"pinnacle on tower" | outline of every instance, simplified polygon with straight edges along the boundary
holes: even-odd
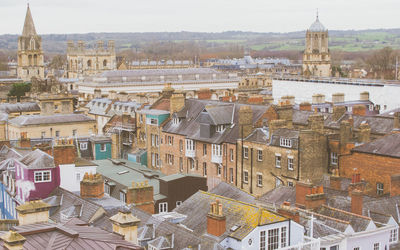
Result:
[[[23,29],[22,36],[28,37],[37,35],[34,24],[31,12],[28,3],[27,10],[24,25]]]

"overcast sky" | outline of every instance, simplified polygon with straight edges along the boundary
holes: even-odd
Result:
[[[306,30],[314,20],[318,7],[320,19],[326,28],[333,30],[388,28],[400,28],[400,19],[398,13],[400,6],[400,0],[29,0],[30,5],[37,32],[41,34],[58,33],[119,32],[153,32],[176,31],[217,32],[232,30],[264,32],[284,32]],[[0,34],[21,34],[26,10],[27,0],[0,0]]]

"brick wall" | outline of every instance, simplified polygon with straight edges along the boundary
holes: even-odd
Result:
[[[76,158],[76,149],[74,145],[60,145],[58,146],[54,146],[53,148],[53,152],[54,162],[56,166],[59,166],[61,164],[73,164]]]

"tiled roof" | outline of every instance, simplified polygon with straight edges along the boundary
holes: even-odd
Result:
[[[6,103],[0,104],[0,111],[7,113],[7,114],[15,112],[26,112],[39,111],[41,110],[39,106],[36,102],[28,102],[24,103],[14,103],[16,104]]]
[[[222,182],[216,186],[211,190],[209,192],[216,195],[222,196],[235,200],[248,203],[255,204],[256,202],[255,197],[248,193],[232,185],[225,182]]]
[[[400,133],[396,132],[370,142],[354,148],[353,151],[356,152],[374,154],[393,157],[400,158]]]
[[[232,199],[202,191],[198,191],[198,192],[185,201],[173,211],[186,215],[188,217],[180,223],[194,231],[195,234],[200,235],[206,234],[207,230],[207,215],[210,209],[210,204],[218,200],[223,207],[223,213],[226,217],[226,227],[227,231],[218,238],[223,239],[227,236],[241,240],[245,237],[258,226],[284,221],[288,219],[281,216],[256,205],[251,204],[238,201]],[[236,225],[240,227],[236,231],[232,232],[229,229]]]
[[[29,169],[42,169],[55,168],[54,162],[54,158],[41,150],[37,149],[21,158],[20,162],[24,164]]]
[[[14,125],[21,126],[37,125],[44,124],[70,123],[85,122],[95,122],[95,120],[85,115],[81,114],[57,114],[53,115],[46,116],[40,115],[22,115],[12,119],[9,122]]]

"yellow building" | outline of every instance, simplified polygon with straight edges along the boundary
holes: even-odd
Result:
[[[25,81],[30,81],[32,77],[44,78],[44,60],[42,46],[42,42],[41,37],[37,35],[33,21],[30,9],[28,4],[22,35],[18,39],[18,62],[17,73],[18,77]]]
[[[64,114],[71,114],[74,112],[73,97],[72,95],[64,94],[60,94],[56,95],[45,93],[47,94],[42,94],[37,97],[40,106],[41,114],[42,115]]]
[[[80,136],[91,136],[96,130],[96,121],[88,116],[81,114],[57,114],[53,115],[49,115],[45,116],[41,115],[23,115],[9,120],[7,129],[9,140],[24,138],[46,138]]]

